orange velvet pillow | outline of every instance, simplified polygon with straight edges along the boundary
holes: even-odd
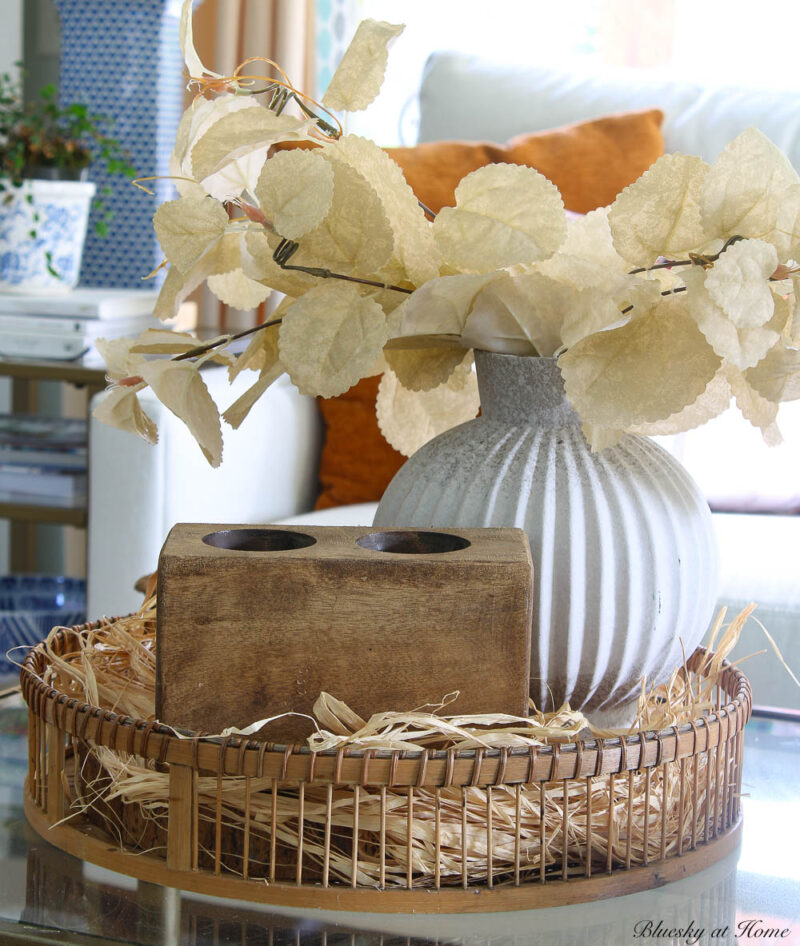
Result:
[[[417,197],[434,212],[454,203],[454,191],[459,181],[467,174],[489,163],[507,162],[533,166],[559,187],[567,209],[581,214],[612,202],[620,190],[637,179],[664,151],[660,128],[664,114],[656,109],[609,116],[545,132],[517,136],[505,145],[449,141],[386,149],[390,156],[399,164]],[[318,400],[327,429],[320,465],[321,492],[316,508],[378,500],[405,458],[385,442],[377,424],[374,407],[379,378],[366,378],[338,398]]]
[[[319,472],[321,492],[316,504],[318,509],[379,499],[387,485],[406,458],[390,446],[383,437],[377,424],[375,406],[380,376],[363,379],[339,397],[318,400],[325,426],[325,438]]]
[[[664,115],[659,109],[609,116],[556,129],[518,136],[503,146],[482,142],[464,142],[452,141],[425,143],[412,147],[388,148],[387,152],[402,168],[407,181],[419,199],[435,212],[455,203],[454,192],[459,181],[469,173],[489,163],[514,163],[535,167],[558,187],[568,210],[583,214],[612,202],[620,191],[639,177],[663,152],[663,140],[660,129]]]

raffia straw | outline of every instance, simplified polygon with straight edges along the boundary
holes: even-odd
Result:
[[[355,880],[360,885],[406,886],[409,852],[414,886],[460,884],[465,870],[470,883],[487,880],[487,790],[477,787],[415,788],[409,849],[408,791],[361,786],[356,803],[351,789],[312,783],[304,785],[302,841],[300,837],[297,788],[283,784],[273,799],[273,780],[232,776],[198,777],[199,823],[202,837],[214,838],[218,795],[222,804],[222,826],[229,835],[244,834],[245,810],[249,811],[250,877],[267,876],[271,846],[293,852],[302,843],[304,869],[327,867],[332,882],[352,883],[354,867],[351,831],[357,802],[359,830]],[[562,851],[567,851],[567,872],[583,872],[588,859],[600,870],[617,865],[646,863],[688,848],[691,837],[701,838],[712,809],[706,796],[708,753],[700,753],[684,763],[668,763],[651,770],[649,792],[645,792],[646,771],[632,773],[630,778],[602,776],[521,786],[494,786],[491,791],[491,870],[495,884],[539,874],[541,870],[561,869]],[[321,693],[314,710],[321,730],[308,739],[312,750],[349,748],[403,750],[537,746],[574,740],[592,724],[581,714],[566,707],[547,715],[533,708],[530,717],[438,715],[452,702],[452,693],[437,706],[376,715],[365,721],[333,696]],[[155,657],[155,598],[151,598],[139,613],[80,633],[73,653],[59,656],[49,638],[45,645],[49,663],[45,681],[64,692],[145,721],[154,719]],[[154,762],[102,747],[86,746],[83,767],[92,759],[100,773],[83,780],[72,811],[99,811],[113,837],[126,839],[126,827],[114,812],[114,801],[136,809],[140,824],[153,827],[160,846],[165,844],[169,792],[168,773],[157,771]],[[684,662],[665,683],[643,693],[635,729],[657,731],[696,719],[715,706],[714,691],[725,662],[753,609],[752,605],[726,625],[723,610],[712,628],[711,642],[717,649],[706,656],[702,669],[691,673]],[[238,843],[223,857],[222,869],[243,874]],[[587,810],[605,813],[586,832]],[[214,843],[200,846],[207,863],[214,863]],[[689,786],[700,785],[695,801]]]

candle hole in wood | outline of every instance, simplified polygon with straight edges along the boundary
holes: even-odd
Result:
[[[437,554],[467,549],[471,543],[466,539],[460,536],[445,533],[418,531],[388,531],[368,534],[357,539],[356,544],[363,548],[375,551],[404,554]]]
[[[313,545],[317,542],[314,537],[303,533],[273,529],[248,528],[225,530],[211,533],[203,537],[203,543],[218,548],[235,551],[264,552],[268,551],[275,552],[302,549]]]

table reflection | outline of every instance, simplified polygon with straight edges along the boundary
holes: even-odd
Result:
[[[27,837],[25,906],[21,920],[31,926],[64,929],[114,940],[157,946],[180,943],[189,946],[347,946],[447,943],[547,946],[573,946],[635,942],[637,925],[660,922],[662,930],[705,931],[702,943],[711,931],[728,927],[731,937],[716,936],[715,943],[734,943],[737,853],[697,875],[656,890],[574,906],[508,913],[453,916],[348,914],[265,907],[190,894],[134,880],[85,863],[49,845],[21,823]]]

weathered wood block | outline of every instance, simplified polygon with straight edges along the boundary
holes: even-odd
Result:
[[[315,700],[323,690],[344,701],[365,720],[374,712],[409,709],[440,701],[447,692],[461,691],[449,713],[527,713],[533,573],[527,538],[520,529],[427,530],[375,532],[368,528],[252,526],[179,524],[169,534],[159,560],[156,711],[159,720],[170,725],[216,733],[231,725],[242,727],[262,718],[289,712],[310,714]],[[275,741],[298,741],[314,730],[309,719],[289,717],[270,724],[263,734]]]

